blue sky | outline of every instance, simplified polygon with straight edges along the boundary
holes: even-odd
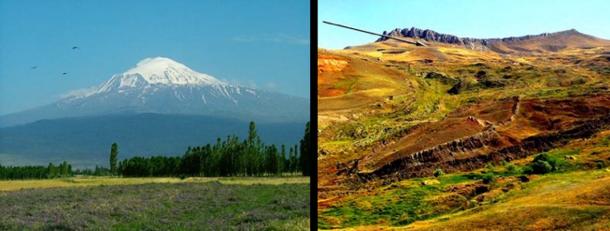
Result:
[[[515,36],[548,32],[554,32],[573,28],[583,33],[610,40],[610,1],[604,0],[535,0],[434,0],[385,0],[381,1],[367,0],[320,0],[318,4],[318,15],[319,35],[318,48],[341,49],[347,46],[367,43],[375,40],[376,36],[368,35],[320,23],[325,20],[379,32],[396,28],[415,27],[466,37],[489,38]]]
[[[80,1],[64,0],[44,1],[22,0],[1,0],[0,5],[0,115],[54,102],[69,91],[97,85],[135,65],[140,60],[147,57],[164,56],[180,62],[197,71],[244,85],[305,97],[309,97],[309,45],[310,27],[309,2],[304,0],[292,1],[220,1],[102,0]],[[71,46],[79,46],[81,50],[73,51]],[[68,72],[67,77],[62,77],[62,72]],[[30,67],[35,65],[39,67],[33,71]]]

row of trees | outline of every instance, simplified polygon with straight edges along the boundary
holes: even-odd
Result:
[[[109,168],[101,167],[96,165],[94,169],[78,169],[73,172],[74,175],[79,175],[98,176],[108,176],[112,175],[111,171]]]
[[[298,145],[287,147],[283,144],[279,148],[275,145],[265,145],[257,134],[255,122],[250,122],[248,136],[245,140],[241,140],[236,136],[228,136],[223,140],[218,138],[216,143],[187,149],[183,156],[177,157],[156,156],[152,157],[133,157],[116,163],[116,144],[112,145],[110,159],[110,169],[117,169],[111,172],[125,176],[259,176],[278,175],[284,173],[296,173],[300,172],[308,176],[310,172],[309,163],[310,150],[309,123],[307,123],[304,136]]]
[[[72,169],[71,165],[64,161],[58,165],[55,165],[51,163],[46,167],[42,166],[4,166],[0,165],[0,179],[44,179],[62,177],[72,176],[74,173]]]
[[[228,136],[223,140],[219,138],[215,143],[196,147],[188,147],[184,155],[171,157],[165,156],[141,157],[134,157],[118,162],[118,155],[119,149],[116,143],[112,144],[109,158],[110,166],[106,168],[98,166],[94,169],[72,170],[72,166],[65,161],[57,165],[51,163],[47,166],[0,166],[0,179],[41,179],[61,177],[76,175],[94,175],[98,176],[107,175],[138,176],[260,176],[279,175],[285,173],[290,173],[294,174],[301,173],[306,176],[310,176],[311,170],[310,163],[312,154],[310,148],[311,142],[309,122],[306,126],[304,135],[297,146],[285,146],[267,145],[263,143],[257,133],[255,122],[250,122],[248,136],[245,140],[241,140],[236,136]]]

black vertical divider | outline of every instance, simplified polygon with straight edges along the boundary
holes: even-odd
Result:
[[[317,56],[318,38],[317,21],[318,15],[317,0],[310,0],[310,58],[310,124],[311,146],[313,161],[309,162],[312,163],[310,177],[310,230],[317,230],[318,221],[317,200],[318,187],[317,180],[318,173],[317,152],[318,138],[317,101],[317,80]]]

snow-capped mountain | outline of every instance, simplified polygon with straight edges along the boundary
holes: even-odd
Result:
[[[122,73],[114,75],[107,81],[99,86],[69,94],[55,103],[41,107],[0,117],[0,126],[8,126],[27,123],[42,119],[113,114],[136,113],[188,114],[197,115],[206,115],[235,118],[245,120],[284,122],[296,122],[307,121],[309,116],[309,103],[307,99],[240,86],[232,85],[208,75],[195,71],[184,65],[168,58],[160,57],[143,59],[134,67]]]
[[[125,91],[141,89],[150,89],[154,87],[173,86],[212,86],[221,93],[227,95],[226,88],[231,86],[211,76],[194,71],[182,64],[168,58],[160,57],[154,58],[147,58],[139,62],[135,67],[128,70],[123,73],[112,76],[110,80],[91,90],[71,95],[65,98],[72,99],[86,97],[96,94],[101,94],[116,91],[124,92]]]

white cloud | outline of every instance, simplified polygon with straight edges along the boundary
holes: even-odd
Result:
[[[233,79],[221,79],[221,81],[225,82],[231,85],[236,86],[251,88],[255,89],[257,88],[257,84],[253,81],[252,80],[244,81],[237,80]]]
[[[79,97],[84,97],[88,96],[92,94],[97,90],[97,86],[93,86],[88,88],[84,88],[73,90],[72,90],[64,94],[60,95],[60,98]]]

